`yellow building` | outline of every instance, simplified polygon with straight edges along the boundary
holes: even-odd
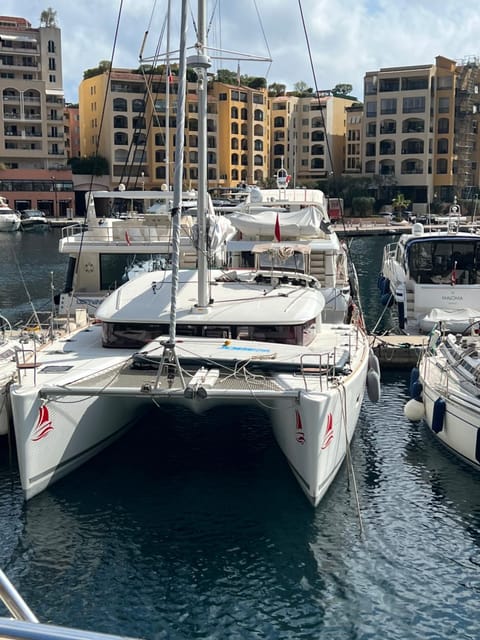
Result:
[[[79,92],[79,106],[81,129],[81,154],[88,157],[97,153],[108,160],[110,168],[110,180],[112,188],[123,182],[128,188],[159,188],[164,184],[172,185],[176,142],[176,105],[178,86],[176,75],[167,83],[166,77],[160,75],[146,76],[130,70],[114,69],[110,74],[106,71],[82,81]],[[217,82],[210,82],[207,100],[207,140],[208,188],[237,186],[239,182],[255,183],[263,181],[269,174],[269,135],[268,102],[266,90],[232,86]],[[198,96],[196,82],[189,82],[187,86],[184,163],[184,188],[196,188],[198,181]]]
[[[216,100],[218,111],[218,129],[217,144],[219,175],[218,186],[235,187],[240,183],[251,184],[261,184],[270,177],[269,155],[269,111],[267,89],[254,89],[243,86],[234,86],[218,82],[211,82],[211,93]]]

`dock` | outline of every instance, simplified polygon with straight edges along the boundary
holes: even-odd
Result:
[[[419,358],[428,336],[424,335],[370,335],[370,345],[373,351],[378,358],[381,368],[386,369],[411,369],[417,365]]]

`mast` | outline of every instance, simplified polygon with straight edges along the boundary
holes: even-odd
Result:
[[[180,228],[183,170],[184,140],[186,89],[186,58],[187,10],[188,0],[182,0],[178,90],[177,101],[177,124],[176,133],[177,145],[175,157],[174,187],[172,215],[172,253],[171,294],[169,336],[168,341],[163,344],[163,352],[156,377],[155,388],[158,388],[163,371],[167,372],[167,384],[171,386],[177,373],[185,387],[185,384],[181,368],[175,351],[176,327],[177,296],[179,276]]]
[[[165,153],[166,179],[167,188],[169,191],[171,187],[170,174],[170,85],[171,79],[170,56],[170,33],[171,11],[171,0],[168,0],[167,11],[167,47],[166,52],[166,99],[165,103],[166,119]]]
[[[206,5],[205,0],[198,0],[198,38],[195,46],[197,53],[187,59],[188,65],[194,69],[197,75],[198,97],[198,204],[197,216],[198,232],[198,302],[197,307],[199,312],[207,310],[209,300],[207,287],[208,283],[207,229],[206,224],[208,205],[207,180],[207,71],[211,65],[210,59],[206,53]]]

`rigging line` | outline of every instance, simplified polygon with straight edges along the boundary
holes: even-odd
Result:
[[[362,513],[361,508],[358,489],[352,455],[351,452],[351,443],[348,442],[348,437],[347,414],[348,416],[346,390],[343,383],[338,388],[340,398],[343,422],[344,426],[345,438],[346,454],[347,466],[352,482],[353,490],[359,523],[361,537],[363,538],[365,534],[362,517]]]
[[[215,4],[212,9],[211,16],[210,20],[207,26],[206,32],[207,36],[209,35],[210,31],[216,11],[217,5],[218,7],[219,0],[215,0]]]
[[[123,4],[123,0],[120,0],[120,5],[118,13],[114,39],[107,78],[106,89],[103,102],[99,128],[99,133],[97,137],[95,148],[94,157],[98,159],[98,152],[100,144],[100,139],[106,112],[106,107],[109,91],[114,57],[122,13]],[[83,225],[81,235],[78,255],[79,259],[82,252],[84,239],[85,225]],[[89,188],[89,201],[92,190],[94,178],[94,173],[92,173]],[[78,273],[79,261],[77,258],[75,266],[75,277]],[[69,315],[73,301],[73,294],[70,300],[70,304],[67,313]],[[88,214],[88,203],[84,218],[86,223]]]
[[[265,75],[267,76],[272,64],[272,58],[270,50],[266,36],[263,24],[257,3],[257,0],[254,0],[254,4],[261,30],[263,36],[270,61],[270,63],[268,67],[267,72]]]
[[[17,256],[16,252],[12,247],[12,250],[15,262],[18,269],[23,286],[27,295],[28,301],[32,309],[33,315],[38,326],[41,327],[41,326],[37,311],[34,305],[27,286]]]
[[[308,53],[308,57],[314,82],[315,89],[318,101],[321,107],[321,101],[319,95],[319,90],[314,67],[312,54],[309,39],[302,6],[301,0],[298,0],[298,2],[301,18],[303,28],[305,36]],[[333,169],[332,157],[330,145],[327,136],[325,142],[327,150],[330,167]],[[320,107],[320,116],[322,120],[325,129],[325,121],[323,111]]]

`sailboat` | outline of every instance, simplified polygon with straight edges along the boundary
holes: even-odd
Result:
[[[198,2],[198,36],[194,55],[187,59],[198,75],[199,111],[199,164],[197,269],[179,269],[180,208],[182,176],[184,104],[185,100],[187,2],[182,2],[182,24],[180,48],[176,162],[174,184],[172,269],[143,274],[115,290],[97,309],[96,323],[59,340],[42,351],[10,391],[21,481],[27,500],[89,459],[132,426],[144,412],[170,405],[185,407],[195,413],[213,412],[218,408],[255,407],[269,418],[277,442],[311,505],[318,505],[341,467],[353,437],[366,389],[372,399],[379,399],[379,363],[372,354],[360,317],[347,324],[322,322],[322,312],[326,303],[318,280],[299,266],[308,258],[308,246],[260,244],[252,248],[255,268],[239,271],[210,269],[207,243],[209,199],[206,187],[206,74],[211,62],[206,50],[205,2]]]

